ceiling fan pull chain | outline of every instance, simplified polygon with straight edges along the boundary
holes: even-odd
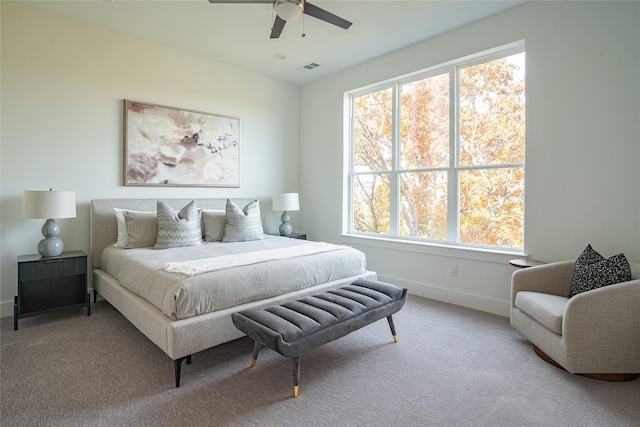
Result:
[[[304,31],[305,23],[305,18],[303,14],[302,19],[302,32],[301,37],[306,37],[305,30]]]

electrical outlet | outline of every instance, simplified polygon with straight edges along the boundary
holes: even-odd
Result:
[[[453,265],[450,270],[450,276],[453,277],[457,277],[458,275],[458,265],[456,264],[457,265]]]

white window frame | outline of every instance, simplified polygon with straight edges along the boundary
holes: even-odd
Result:
[[[459,105],[459,70],[482,63],[525,52],[525,41],[519,41],[432,67],[410,74],[354,90],[345,93],[345,172],[343,206],[343,236],[354,237],[372,242],[388,242],[409,243],[413,246],[422,245],[504,254],[524,254],[524,248],[513,248],[483,245],[460,242],[459,183],[460,172],[466,170],[519,167],[524,169],[527,162],[476,166],[461,166],[458,157],[460,140],[459,135],[459,119],[458,115]],[[402,84],[431,77],[449,73],[450,83],[450,115],[449,119],[450,133],[450,158],[448,167],[409,169],[400,169],[399,88]],[[448,177],[447,218],[447,240],[439,240],[408,236],[400,236],[399,231],[399,208],[398,204],[399,184],[399,173],[410,171],[420,172],[446,170]],[[354,171],[353,157],[354,113],[354,98],[389,88],[392,89],[393,141],[392,171],[372,171],[358,173]],[[391,193],[390,231],[389,235],[356,231],[354,227],[353,196],[354,175],[375,173],[390,174]]]

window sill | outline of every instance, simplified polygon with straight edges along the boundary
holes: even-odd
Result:
[[[506,264],[515,257],[527,259],[523,252],[518,250],[508,251],[497,250],[473,247],[455,246],[428,242],[404,240],[360,235],[349,234],[345,233],[340,235],[343,243],[399,251],[411,252],[446,257],[495,263]]]

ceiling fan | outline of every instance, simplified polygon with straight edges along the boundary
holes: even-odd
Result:
[[[342,28],[347,29],[352,25],[352,23],[340,17],[314,5],[304,0],[209,0],[210,3],[235,3],[239,4],[254,3],[272,3],[276,16],[271,32],[270,39],[279,38],[279,37],[287,21],[291,21],[296,19],[303,13]]]

